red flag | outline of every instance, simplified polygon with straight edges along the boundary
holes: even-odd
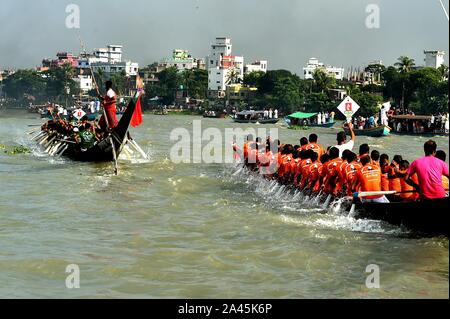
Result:
[[[130,123],[132,127],[136,127],[142,124],[143,120],[142,114],[141,103],[141,102],[140,95],[135,102],[136,104],[135,110],[134,112]]]

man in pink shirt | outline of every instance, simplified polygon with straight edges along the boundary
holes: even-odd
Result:
[[[425,157],[415,160],[411,165],[408,171],[408,174],[406,178],[407,183],[419,190],[422,198],[425,199],[431,199],[442,198],[447,195],[442,183],[442,176],[449,177],[449,169],[447,164],[443,161],[435,157],[437,146],[435,142],[429,139],[424,145]],[[419,184],[416,184],[411,177],[415,174],[417,174]]]

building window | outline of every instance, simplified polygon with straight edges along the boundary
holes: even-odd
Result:
[[[216,81],[217,84],[220,84],[220,81]]]

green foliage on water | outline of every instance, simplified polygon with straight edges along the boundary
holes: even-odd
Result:
[[[1,144],[0,145],[0,150],[4,153],[8,155],[12,155],[27,154],[31,153],[31,150],[28,148],[22,145],[14,146],[9,146]]]

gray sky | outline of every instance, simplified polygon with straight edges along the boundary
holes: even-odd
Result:
[[[449,32],[448,23],[438,0],[206,0],[33,0],[0,0],[0,68],[15,67],[33,67],[39,65],[43,57],[54,57],[57,51],[80,52],[79,33],[90,51],[108,44],[124,44],[124,58],[139,62],[143,66],[169,55],[174,48],[188,49],[193,56],[203,57],[208,54],[210,45],[216,36],[230,36],[233,42],[233,54],[245,56],[247,62],[257,59],[269,59],[269,69],[285,68],[299,74],[309,57],[316,57],[325,63],[337,66],[362,66],[369,61],[380,59],[386,64],[392,64],[402,54],[416,59],[416,64],[423,64],[423,49],[449,50]],[[66,6],[71,3],[78,4],[81,11],[81,30],[65,28]],[[365,7],[370,4],[377,4],[380,9],[380,29],[366,29],[365,21],[368,15]],[[449,0],[443,0],[448,10]]]

